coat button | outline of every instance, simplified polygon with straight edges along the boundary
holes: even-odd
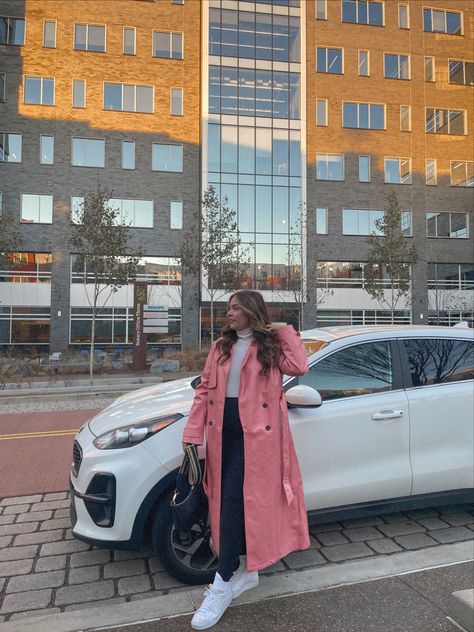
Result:
[[[209,401],[210,405],[213,405],[213,400],[212,399]]]
[[[213,425],[213,421],[211,419],[209,422],[209,426],[212,426]]]
[[[265,430],[268,431],[271,429],[271,426],[267,425],[266,427],[265,425]]]
[[[267,408],[268,406],[268,404],[267,403],[263,403],[262,406],[263,408]]]

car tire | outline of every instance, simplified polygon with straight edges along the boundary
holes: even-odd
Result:
[[[207,584],[213,581],[217,566],[217,557],[210,543],[210,529],[208,517],[193,526],[189,534],[182,540],[179,533],[174,527],[170,503],[172,494],[168,493],[163,498],[158,507],[152,527],[152,542],[155,553],[166,571],[174,578],[184,583],[191,585]]]

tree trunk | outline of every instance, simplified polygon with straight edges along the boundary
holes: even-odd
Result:
[[[212,344],[214,340],[214,293],[212,290],[210,293],[210,324],[211,344]]]
[[[91,339],[90,347],[89,370],[89,376],[90,384],[93,385],[93,377],[94,355],[95,331],[96,310],[97,302],[97,283],[94,287],[94,299],[92,313]]]

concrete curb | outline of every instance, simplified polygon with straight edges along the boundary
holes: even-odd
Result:
[[[439,567],[469,562],[474,558],[471,541],[442,545],[430,550],[407,551],[386,556],[357,560],[266,577],[262,577],[258,587],[238,599],[235,603],[253,602],[265,599],[357,583]],[[0,624],[0,632],[84,632],[114,626],[153,621],[172,616],[192,614],[202,599],[202,587],[187,591],[98,608],[54,614],[45,614]]]
[[[452,601],[451,612],[452,618],[468,632],[474,632],[474,589],[469,589],[452,593]]]

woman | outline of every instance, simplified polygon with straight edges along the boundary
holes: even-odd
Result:
[[[203,603],[192,619],[192,629],[203,630],[215,625],[233,599],[258,584],[258,571],[274,563],[292,551],[309,547],[308,525],[300,471],[289,427],[287,407],[282,388],[282,375],[304,375],[308,369],[307,358],[299,336],[291,326],[272,325],[262,295],[254,290],[241,290],[231,296],[228,303],[228,325],[223,328],[222,335],[211,347],[183,435],[183,444],[203,444],[206,433],[206,470],[203,484],[208,497],[212,542],[219,556],[218,566],[214,582],[207,590]]]

